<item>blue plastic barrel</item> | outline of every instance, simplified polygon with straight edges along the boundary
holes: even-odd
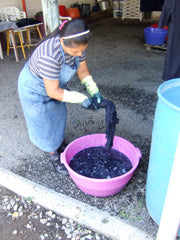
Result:
[[[157,102],[153,128],[150,154],[148,170],[146,186],[146,203],[149,213],[155,222],[159,225],[162,213],[167,190],[172,168],[174,158],[176,150],[179,135],[180,131],[180,78],[176,78],[165,82],[159,86],[158,91],[158,102]],[[179,228],[178,236],[180,236],[180,230]]]

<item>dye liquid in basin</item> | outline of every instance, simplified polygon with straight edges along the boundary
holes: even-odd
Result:
[[[81,175],[91,178],[101,179],[105,179],[117,177],[122,175],[128,172],[132,168],[132,164],[130,160],[122,153],[112,148],[109,151],[107,148],[103,147],[91,147],[89,148],[83,149],[83,150],[74,155],[70,162],[69,166],[76,172],[80,174]]]

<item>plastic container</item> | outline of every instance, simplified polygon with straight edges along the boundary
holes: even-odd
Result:
[[[98,3],[101,11],[108,10],[109,8],[109,2],[107,0],[103,0]]]
[[[116,18],[120,18],[120,1],[118,0],[114,0],[112,1],[113,11],[113,17]]]
[[[148,27],[158,28],[158,23],[156,23],[151,25]],[[168,26],[164,26],[163,29],[167,29],[168,31]],[[165,41],[167,41],[168,37],[169,36],[166,36]]]
[[[100,11],[99,5],[98,4],[92,7],[92,11],[96,12],[99,11]]]
[[[180,78],[175,79],[162,83],[158,89],[158,100],[156,108],[152,137],[150,156],[149,162],[147,179],[146,188],[146,202],[147,208],[151,216],[158,225],[160,222],[169,181],[172,167],[177,145],[178,137],[180,130]],[[180,229],[177,235],[180,236]]]
[[[120,10],[113,10],[113,17],[116,18],[120,18],[122,16],[120,12]]]
[[[118,177],[107,179],[101,179],[89,178],[81,175],[76,172],[69,167],[70,160],[75,154],[82,150],[86,148],[97,146],[104,146],[107,140],[105,134],[94,134],[90,135],[87,135],[79,138],[72,142],[68,145],[63,153],[61,153],[61,161],[65,166],[74,182],[80,190],[90,195],[101,197],[111,196],[117,193],[124,188],[128,181],[132,178],[133,174],[139,163],[139,159],[141,158],[141,153],[139,149],[135,147],[132,143],[120,137],[116,136],[114,137],[113,146],[114,149],[118,150],[127,156],[131,162],[133,166],[131,170],[125,174]]]
[[[57,6],[59,7],[59,12],[60,16],[65,17],[67,16],[66,8],[65,5],[61,5]]]
[[[79,11],[78,8],[69,8],[67,9],[66,10],[67,16],[71,17],[72,18],[77,18],[81,16]]]
[[[144,35],[146,43],[152,45],[161,45],[165,43],[165,41],[167,34],[168,30],[167,29],[163,29],[151,27],[149,27],[144,29]]]
[[[113,17],[116,18],[121,18],[123,13],[123,4],[124,0],[114,0],[112,1],[113,11]]]
[[[120,1],[118,0],[112,0],[113,11],[114,10],[120,10]]]

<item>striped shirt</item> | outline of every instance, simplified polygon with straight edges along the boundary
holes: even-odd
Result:
[[[64,63],[68,65],[72,68],[74,68],[74,65],[75,57],[72,56],[64,52],[64,58],[60,48],[61,44],[60,41],[60,37],[59,35],[46,40],[36,48],[31,57],[29,60],[29,68],[32,74],[40,78],[45,78],[51,80],[59,80],[59,73]],[[86,59],[86,52],[84,51],[82,55],[79,58],[80,63]]]

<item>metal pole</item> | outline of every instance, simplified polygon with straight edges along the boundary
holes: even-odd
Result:
[[[26,13],[26,17],[27,17],[27,13],[25,0],[22,0],[23,11]]]
[[[52,32],[60,23],[59,15],[58,0],[41,0],[42,4],[43,16],[45,29],[46,35]]]
[[[179,230],[180,218],[180,133],[179,136],[175,155],[171,174],[168,187],[164,205],[160,223],[158,232],[156,240],[175,240],[177,236],[178,228]]]

